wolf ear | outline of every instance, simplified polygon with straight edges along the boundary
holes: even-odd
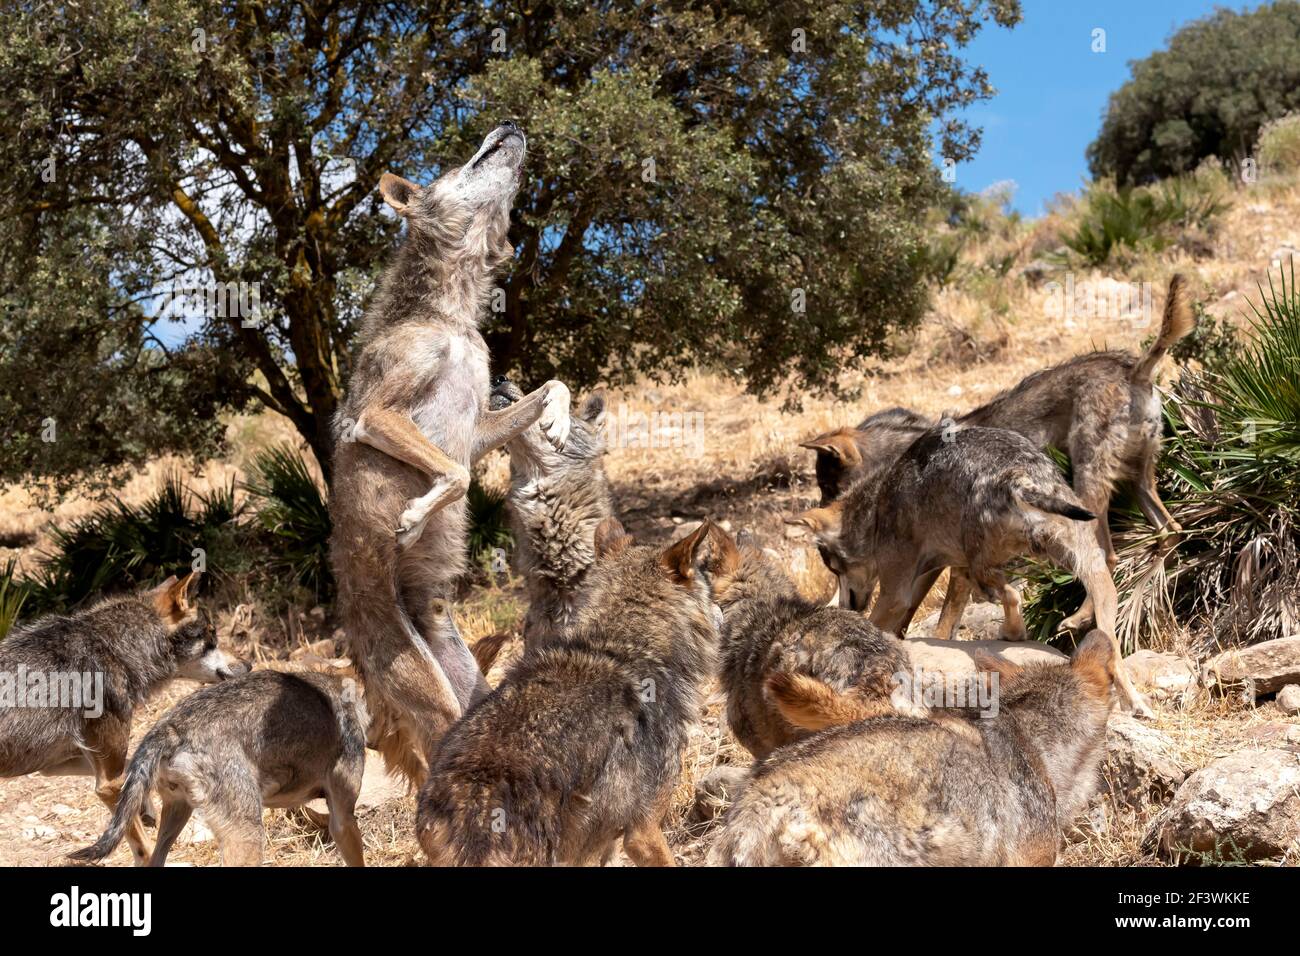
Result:
[[[595,428],[599,429],[604,423],[606,411],[606,396],[603,388],[596,388],[585,400],[579,412],[579,416]]]
[[[1023,667],[1012,662],[999,657],[987,650],[981,649],[975,651],[971,656],[978,672],[996,673],[1001,680],[1008,680],[1013,678],[1021,672]]]
[[[727,532],[717,525],[710,522],[711,529],[708,535],[704,558],[704,566],[711,576],[722,578],[728,578],[734,575],[739,565],[741,557],[738,547]]]
[[[820,454],[829,454],[846,467],[853,468],[862,462],[861,452],[850,429],[840,429],[800,443],[800,447],[810,449]]]
[[[1104,697],[1108,695],[1116,678],[1116,669],[1119,665],[1113,640],[1104,632],[1094,629],[1085,638],[1071,657],[1070,666],[1078,678],[1099,696]]]
[[[795,516],[783,519],[785,524],[806,528],[819,535],[826,534],[838,534],[840,529],[843,505],[842,501],[837,501],[828,506],[805,511]]]
[[[672,544],[660,555],[659,562],[661,567],[675,583],[686,585],[693,581],[696,563],[699,550],[713,532],[714,526],[711,519],[706,519],[700,526],[684,538]]]
[[[151,591],[152,602],[159,616],[169,623],[177,623],[188,614],[193,605],[197,590],[199,572],[192,572],[182,580],[178,580],[173,574],[160,585]]]
[[[619,554],[634,542],[632,537],[627,533],[619,520],[615,517],[610,516],[603,519],[596,528],[594,538],[595,551],[598,558],[603,558]]]
[[[409,206],[421,194],[421,187],[392,173],[386,172],[381,175],[379,185],[380,193],[387,204],[400,215],[406,215]]]

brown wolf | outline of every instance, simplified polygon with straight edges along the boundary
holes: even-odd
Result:
[[[1108,527],[1108,506],[1116,483],[1132,481],[1143,513],[1156,531],[1181,531],[1160,499],[1155,478],[1163,425],[1161,403],[1153,384],[1154,372],[1169,349],[1195,326],[1184,276],[1176,274],[1170,281],[1159,334],[1141,358],[1122,350],[1087,353],[1025,377],[1018,385],[952,422],[956,427],[983,426],[1020,432],[1039,448],[1055,447],[1070,455],[1074,489],[1084,507],[1098,517],[1094,530],[1112,572],[1117,562]],[[895,408],[870,416],[855,429],[839,429],[801,444],[817,452],[816,472],[824,506],[840,495],[851,481],[865,471],[889,465],[915,438],[935,424],[906,409]],[[1094,618],[1091,598],[1062,626],[1080,631]]]
[[[262,807],[293,808],[322,796],[328,803],[330,833],[348,865],[364,866],[362,840],[354,815],[365,763],[367,717],[352,681],[320,673],[260,671],[195,693],[176,705],[150,729],[133,755],[111,824],[97,843],[69,856],[81,861],[100,860],[115,848],[149,792],[157,786],[163,802],[157,844],[149,865],[163,867],[172,845],[196,808],[220,841],[223,865],[257,866],[263,859]]]
[[[133,595],[110,598],[70,615],[51,615],[17,627],[0,644],[0,776],[9,777],[34,773],[95,775],[97,796],[111,810],[118,805],[134,710],[175,677],[211,683],[247,673],[249,666],[219,649],[212,619],[194,603],[199,574],[193,573],[179,581],[173,576],[154,589]],[[61,700],[59,706],[24,706],[16,699],[6,699],[5,686],[25,700],[36,674],[49,693],[55,692],[54,682],[73,679],[81,682],[81,701]],[[149,854],[137,806],[122,822],[136,865],[143,865]]]
[[[896,676],[911,669],[901,641],[877,628],[856,612],[843,608],[828,608],[801,598],[787,575],[760,549],[743,539],[739,548],[722,534],[707,566],[713,598],[722,610],[721,681],[727,696],[727,717],[732,732],[757,760],[809,732],[804,727],[791,723],[781,714],[767,686],[772,675],[807,676],[863,709],[877,708],[882,714],[896,711],[890,695],[897,689]]]
[[[999,709],[993,718],[933,710],[930,718],[873,715],[849,724],[853,706],[842,702],[839,712],[830,712],[779,677],[773,689],[792,721],[816,720],[810,726],[831,724],[830,728],[779,750],[758,766],[728,813],[710,860],[721,865],[862,865],[873,866],[960,865],[1053,865],[1062,831],[1084,807],[1095,786],[1111,702],[1111,686],[1118,661],[1110,638],[1095,631],[1082,642],[1068,665],[998,665]]]
[[[575,628],[540,646],[528,646],[500,685],[444,736],[417,805],[417,837],[430,859],[437,865],[596,865],[607,859],[620,835],[627,855],[638,865],[673,865],[673,858],[660,827],[679,777],[688,732],[701,713],[703,688],[715,669],[718,611],[698,566],[720,533],[709,521],[665,550],[635,546],[615,518],[603,520],[596,534],[597,557]]]
[[[1053,463],[1024,437],[1009,430],[979,427],[937,428],[922,434],[891,467],[865,475],[835,502],[792,519],[814,530],[829,566],[838,573],[851,608],[862,611],[876,581],[881,586],[869,620],[884,630],[901,635],[942,568],[954,568],[989,600],[1002,601],[1009,611],[1003,631],[1010,639],[1023,639],[1025,632],[1019,609],[1019,595],[1008,582],[1003,569],[1012,560],[1033,555],[1046,557],[1078,576],[1097,609],[1098,628],[1114,638],[1117,608],[1116,591],[1102,552],[1086,523],[1093,519]],[[1117,680],[1128,706],[1148,714],[1148,708],[1121,668]]]
[[[514,542],[514,563],[527,582],[529,605],[522,628],[525,645],[545,643],[573,625],[588,572],[595,559],[594,534],[599,523],[613,512],[609,485],[603,469],[605,400],[600,390],[589,396],[571,420],[571,428],[563,450],[557,450],[534,425],[505,444],[510,456],[510,489],[508,498]],[[490,407],[503,409],[524,396],[515,384],[503,378],[494,385]]]
[[[379,184],[384,200],[408,221],[407,235],[385,275],[361,328],[348,395],[337,416],[331,551],[342,621],[363,679],[375,727],[377,749],[415,785],[424,779],[429,755],[440,736],[488,687],[443,604],[465,564],[466,524],[465,495],[472,463],[535,423],[558,448],[568,433],[568,390],[554,380],[503,411],[489,411],[488,352],[477,327],[486,307],[493,269],[512,254],[505,234],[525,152],[525,136],[510,123],[491,132],[474,158],[424,189],[387,173]]]

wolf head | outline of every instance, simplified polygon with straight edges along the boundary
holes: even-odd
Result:
[[[216,629],[209,614],[195,604],[199,574],[193,572],[180,581],[173,575],[149,593],[150,603],[167,633],[177,676],[205,683],[212,683],[246,674],[251,670],[250,665],[231,656],[218,646]]]
[[[391,173],[384,173],[380,181],[380,191],[386,203],[408,222],[413,235],[433,243],[441,259],[455,259],[461,256],[483,256],[491,267],[514,254],[507,239],[510,209],[521,180],[521,171],[526,152],[526,137],[512,122],[505,122],[492,131],[472,158],[462,166],[447,171],[430,186],[422,187]]]

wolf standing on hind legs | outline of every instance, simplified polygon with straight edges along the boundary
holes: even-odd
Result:
[[[358,338],[349,391],[336,419],[331,554],[343,624],[364,682],[374,726],[372,737],[388,763],[417,785],[424,780],[432,747],[471,702],[486,693],[488,687],[446,608],[451,587],[465,566],[467,491],[471,464],[536,422],[555,446],[564,446],[569,427],[567,387],[553,380],[504,410],[489,412],[489,354],[478,327],[491,291],[493,270],[513,254],[506,232],[526,150],[525,135],[511,122],[492,130],[473,159],[424,188],[387,173],[380,180],[382,198],[408,223],[407,234],[366,313]]]

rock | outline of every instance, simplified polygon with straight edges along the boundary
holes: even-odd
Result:
[[[1198,680],[1198,673],[1192,662],[1175,654],[1143,649],[1135,652],[1124,659],[1124,665],[1130,678],[1138,688],[1153,697],[1164,699],[1181,699],[1195,688]]]
[[[1261,695],[1277,692],[1289,684],[1300,683],[1300,636],[1291,636],[1232,649],[1209,660],[1202,666],[1202,676],[1207,686],[1217,686],[1222,689],[1241,688],[1245,697],[1252,700]]]
[[[1002,607],[998,604],[981,602],[968,605],[953,636],[954,640],[999,640],[1004,617]],[[918,622],[913,622],[908,629],[908,638],[932,638],[942,611],[937,610]]]
[[[1173,740],[1166,734],[1127,714],[1113,713],[1108,723],[1105,754],[1101,766],[1102,791],[1116,806],[1139,809],[1153,802],[1160,804],[1168,803],[1189,772],[1177,756]]]
[[[182,841],[192,844],[202,844],[212,842],[215,838],[214,833],[196,812],[191,818],[188,830],[188,837],[184,837]]]
[[[405,799],[409,792],[405,779],[389,773],[384,764],[383,758],[377,753],[368,749],[366,753],[364,774],[361,789],[355,806],[358,811],[383,805],[392,801]],[[324,823],[328,818],[328,808],[325,799],[316,799],[307,803],[306,807],[318,816],[320,822]]]
[[[1019,275],[1028,282],[1032,284],[1037,284],[1043,281],[1047,276],[1053,272],[1055,267],[1044,259],[1035,259],[1023,266],[1019,271]]]
[[[711,770],[696,787],[695,798],[689,818],[691,822],[699,823],[709,822],[721,816],[738,795],[749,777],[749,768],[732,765],[720,765]]]
[[[1267,745],[1294,744],[1300,745],[1300,726],[1294,723],[1279,721],[1272,721],[1246,729],[1245,735],[1251,740],[1262,746]]]
[[[1300,714],[1300,684],[1289,684],[1277,693],[1275,700],[1278,706],[1285,714],[1290,715]]]
[[[970,673],[977,669],[975,656],[981,651],[1002,660],[1019,665],[1035,663],[1068,663],[1069,657],[1052,646],[1033,641],[969,640],[965,641],[915,637],[910,636],[902,643],[914,667],[948,673]]]
[[[51,811],[56,817],[63,817],[80,812],[63,803],[57,803],[52,806]]]
[[[41,824],[36,825],[24,828],[21,834],[23,839],[28,841],[44,843],[51,842],[58,837],[58,832],[53,828],[47,825]]]
[[[1300,844],[1300,752],[1278,749],[1244,750],[1219,759],[1191,775],[1178,790],[1168,808],[1150,822],[1143,845],[1178,863],[1201,863],[1201,853],[1224,862],[1250,861],[1278,856]]]
[[[784,536],[788,539],[799,539],[804,537],[805,533],[805,529],[801,526],[788,524],[784,526]]]

